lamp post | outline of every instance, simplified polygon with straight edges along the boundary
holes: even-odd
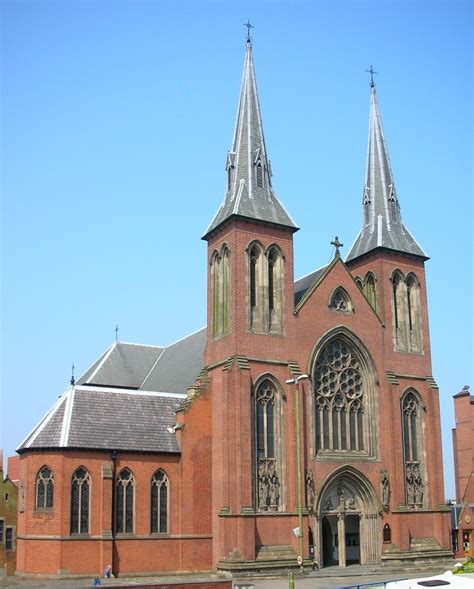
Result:
[[[297,377],[286,381],[286,384],[294,384],[295,386],[296,435],[296,452],[297,474],[297,500],[299,549],[299,556],[301,561],[300,566],[301,572],[304,572],[303,559],[303,535],[302,512],[302,487],[301,450],[300,414],[299,397],[299,382],[309,378],[307,374],[302,374]]]

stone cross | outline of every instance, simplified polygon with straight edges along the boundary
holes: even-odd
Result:
[[[343,243],[339,242],[338,236],[336,236],[334,241],[331,241],[331,245],[334,245],[336,249],[335,253],[335,257],[339,257],[340,255],[339,248],[342,247],[343,247]]]

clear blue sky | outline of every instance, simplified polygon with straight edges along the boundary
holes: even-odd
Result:
[[[348,249],[360,227],[369,109],[369,80],[365,69],[374,64],[378,97],[404,222],[428,254],[427,277],[434,376],[440,387],[447,496],[454,497],[450,430],[454,425],[452,398],[465,384],[473,384],[472,313],[472,3],[457,1],[287,1],[219,2],[147,1],[3,0],[0,5],[2,36],[1,64],[2,318],[2,376],[1,443],[8,456],[68,385],[74,361],[77,377],[113,342],[117,323],[121,340],[165,345],[205,325],[206,245],[200,238],[222,200],[225,183],[225,158],[231,142],[242,70],[247,18],[253,23],[254,57],[266,138],[278,196],[302,229],[295,236],[295,278],[327,263],[333,254],[330,242],[337,233]]]

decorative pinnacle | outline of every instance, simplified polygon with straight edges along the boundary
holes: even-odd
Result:
[[[71,378],[70,383],[73,387],[75,385],[74,368],[74,362],[72,365]]]
[[[334,245],[336,249],[335,252],[335,257],[340,257],[339,247],[343,247],[343,243],[339,242],[338,236],[336,236],[334,241],[331,241],[331,245]]]
[[[248,23],[244,23],[244,26],[246,26],[248,30],[247,35],[247,42],[250,43],[251,41],[250,29],[252,28],[256,28],[252,25],[251,24],[249,18],[247,22]]]
[[[119,329],[118,325],[116,325],[115,330],[115,340],[118,341],[118,333]]]
[[[379,74],[375,71],[374,70],[372,64],[369,69],[366,70],[366,72],[370,73],[371,77],[371,81],[370,84],[371,88],[374,88],[375,86],[374,81],[374,77],[373,79],[374,74]]]

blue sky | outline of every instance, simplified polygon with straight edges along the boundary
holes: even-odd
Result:
[[[272,161],[274,189],[301,229],[295,236],[295,277],[303,276],[332,258],[331,241],[337,233],[348,249],[360,228],[369,108],[369,66],[374,65],[379,103],[404,222],[431,258],[426,264],[434,376],[440,388],[447,497],[454,497],[451,433],[454,424],[452,395],[473,382],[472,318],[472,3],[457,1],[292,1],[214,2],[3,0],[0,5],[1,55],[2,330],[2,380],[1,443],[8,456],[68,385],[73,361],[77,377],[113,342],[117,323],[121,340],[165,345],[205,325],[206,243],[199,240],[222,200],[225,183],[225,158],[231,142],[243,62],[247,18],[253,23],[254,58],[268,152]]]

